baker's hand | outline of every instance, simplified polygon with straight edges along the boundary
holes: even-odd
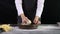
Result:
[[[36,16],[33,21],[33,23],[37,24],[41,24],[40,20],[39,22],[39,18],[40,17]]]
[[[27,23],[27,22],[29,19],[23,14],[21,14],[22,22],[23,23]]]

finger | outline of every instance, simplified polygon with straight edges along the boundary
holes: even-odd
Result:
[[[22,22],[23,23],[24,23],[23,19]]]
[[[42,23],[39,21],[36,23],[39,25]]]
[[[20,24],[25,25],[26,23],[26,21],[24,21]]]
[[[35,20],[32,22],[35,23]]]
[[[28,22],[25,21],[21,22],[26,24]]]
[[[26,16],[25,19],[28,19]]]
[[[37,22],[38,21],[34,20],[34,23],[37,24]]]
[[[27,21],[24,21],[25,24],[27,24]]]
[[[28,23],[29,20],[26,16],[26,20]]]

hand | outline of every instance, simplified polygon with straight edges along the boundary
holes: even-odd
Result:
[[[21,14],[22,22],[23,23],[27,24],[25,23],[27,23],[29,19],[23,14]]]
[[[40,17],[36,16],[33,21],[33,23],[37,24],[41,24],[40,20],[39,22],[39,18]]]

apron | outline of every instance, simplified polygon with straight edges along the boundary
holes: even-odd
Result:
[[[37,6],[37,0],[22,0],[22,4],[24,13],[26,17],[28,17],[33,23],[33,21],[35,17]]]

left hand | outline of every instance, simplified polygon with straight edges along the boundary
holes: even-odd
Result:
[[[39,18],[40,17],[36,16],[33,21],[33,23],[37,24],[41,24],[40,20],[39,22]]]

